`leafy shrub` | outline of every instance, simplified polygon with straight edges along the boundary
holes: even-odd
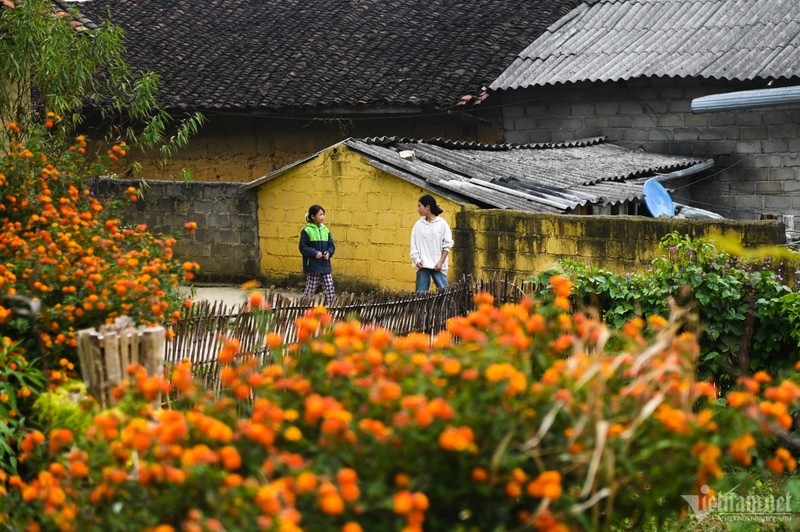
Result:
[[[114,205],[103,206],[85,185],[83,178],[102,170],[88,168],[84,154],[87,139],[79,135],[75,145],[57,161],[50,161],[47,155],[38,149],[38,140],[47,136],[36,130],[30,137],[28,147],[21,142],[22,132],[15,124],[6,124],[4,130],[9,149],[0,162],[0,184],[3,188],[0,208],[0,333],[20,341],[32,357],[40,357],[43,369],[56,368],[55,361],[64,357],[77,364],[75,331],[95,327],[126,314],[139,324],[160,323],[183,302],[178,286],[191,278],[198,267],[196,263],[179,264],[172,257],[173,237],[156,237],[144,226],[124,227],[116,215]],[[109,156],[121,157],[126,153],[122,143],[109,150]],[[137,201],[136,189],[128,190],[129,201]]]
[[[780,275],[762,263],[748,262],[717,249],[712,241],[698,240],[672,232],[660,242],[661,256],[653,260],[649,273],[620,275],[571,261],[564,261],[565,270],[574,282],[574,296],[583,304],[594,306],[602,313],[604,320],[616,327],[639,315],[668,315],[673,304],[695,309],[698,323],[687,325],[698,332],[701,345],[699,369],[701,375],[714,377],[720,385],[728,386],[741,374],[750,374],[759,370],[776,371],[798,360],[800,302]]]
[[[0,345],[0,421],[0,462],[6,470],[15,471],[17,466],[16,450],[13,444],[27,431],[26,416],[37,396],[45,389],[46,377],[38,364],[38,360],[28,360],[18,343],[4,336]]]
[[[616,332],[584,314],[570,312],[570,281],[556,275],[546,298],[495,307],[487,295],[478,295],[476,312],[449,322],[448,330],[432,339],[419,333],[401,337],[351,321],[334,323],[323,308],[314,309],[296,322],[299,343],[284,347],[282,363],[262,366],[233,339],[220,349],[220,389],[206,391],[194,379],[188,362],[175,368],[170,382],[134,367],[118,408],[97,412],[87,432],[58,429],[48,435],[32,432],[21,443],[30,476],[7,478],[5,497],[0,498],[0,516],[10,526],[70,529],[169,530],[420,530],[596,529],[626,524],[635,528],[645,519],[677,518],[686,507],[681,494],[699,493],[703,486],[725,487],[724,469],[734,463],[760,471],[790,471],[797,465],[787,449],[773,449],[774,434],[787,432],[792,421],[788,413],[800,400],[797,372],[779,383],[763,372],[741,381],[741,389],[728,393],[726,406],[712,384],[695,380],[698,345],[692,332],[679,332],[681,315],[630,320]],[[176,391],[167,408],[153,411],[149,401],[172,386]],[[280,338],[270,333],[265,340],[274,351],[281,351]]]

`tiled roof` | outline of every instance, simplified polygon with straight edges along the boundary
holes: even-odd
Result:
[[[490,87],[495,90],[583,81],[614,81],[642,77],[693,77],[735,80],[795,78],[800,74],[800,4],[797,0],[588,0],[550,28],[528,46]]]
[[[556,144],[513,145],[509,144],[487,145],[454,142],[442,139],[417,140],[402,138],[383,137],[366,139],[346,139],[344,145],[367,156],[369,164],[390,174],[463,204],[474,203],[484,207],[502,208],[534,212],[566,213],[586,204],[613,205],[628,201],[642,199],[642,185],[646,179],[698,164],[702,159],[687,157],[655,154],[630,150],[605,142],[603,137]],[[272,179],[310,158],[275,171],[244,186],[252,188]]]
[[[581,0],[206,0],[201,2],[185,0],[91,0],[80,4],[80,10],[95,21],[104,20],[110,10],[112,21],[123,28],[127,34],[128,63],[161,74],[160,104],[167,108],[238,110],[298,110],[342,106],[422,106],[447,109],[466,97],[476,96],[509,65],[518,52]]]

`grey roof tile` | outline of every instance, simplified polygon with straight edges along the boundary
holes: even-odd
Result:
[[[467,95],[477,95],[503,71],[519,52],[551,24],[581,1],[577,0],[208,0],[201,2],[187,0],[92,0],[80,4],[80,9],[94,20],[103,21],[110,10],[112,20],[126,31],[129,64],[161,74],[160,105],[170,109],[291,111],[352,106],[400,106],[450,108]]]

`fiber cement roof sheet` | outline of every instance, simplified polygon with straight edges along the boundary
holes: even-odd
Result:
[[[472,202],[483,206],[523,210],[533,212],[567,212],[589,203],[612,204],[642,198],[641,179],[689,167],[702,161],[696,158],[638,152],[600,141],[567,147],[539,146],[518,147],[503,145],[457,148],[444,142],[383,138],[379,142],[374,139],[347,139],[346,145],[370,158],[370,164],[417,185],[426,184],[451,191],[465,203]]]
[[[641,77],[696,77],[733,80],[796,78],[800,72],[800,2],[792,0],[590,0],[579,6],[553,25],[519,54],[517,58],[490,86],[493,91],[581,81],[615,81]]]

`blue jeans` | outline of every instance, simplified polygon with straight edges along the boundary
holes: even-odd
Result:
[[[431,277],[438,291],[448,286],[448,282],[446,273],[441,271],[437,271],[433,269],[425,268],[419,268],[416,273],[416,292],[421,293],[428,292],[430,288]]]

